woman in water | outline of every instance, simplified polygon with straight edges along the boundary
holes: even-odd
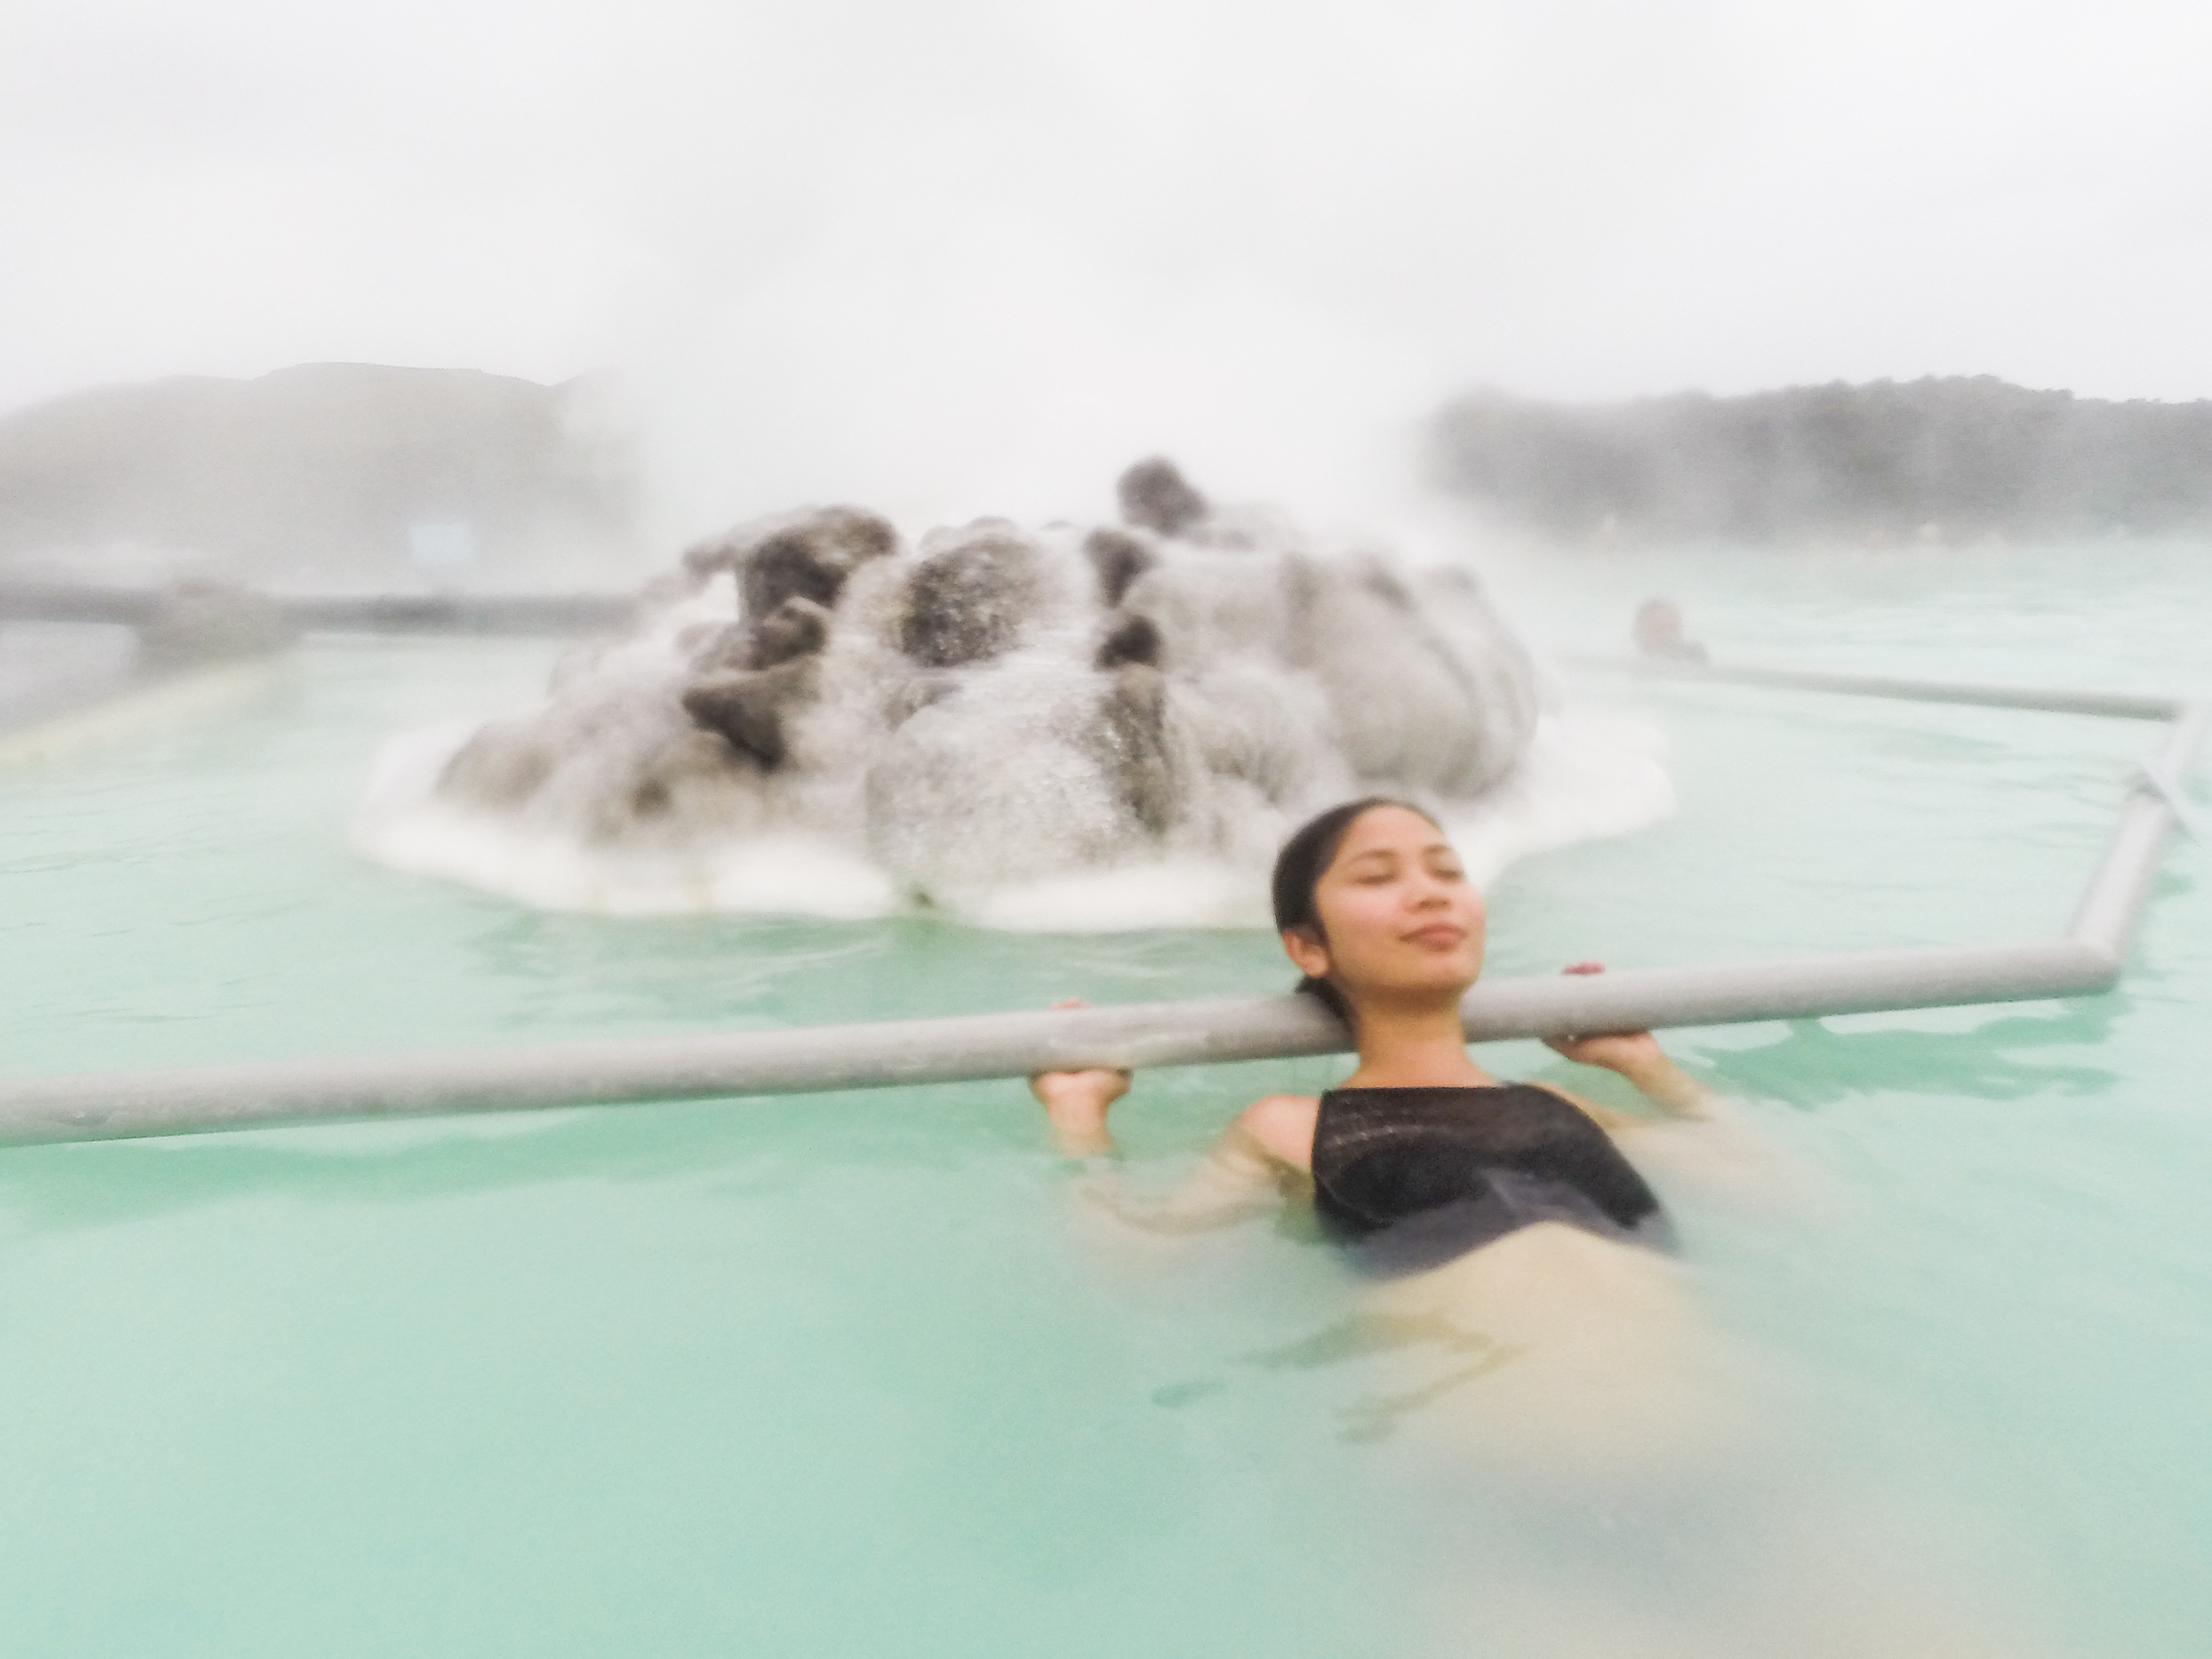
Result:
[[[1553,1038],[1549,1045],[1568,1059],[1619,1072],[1657,1111],[1653,1118],[1611,1111],[1544,1084],[1501,1084],[1468,1054],[1459,1009],[1484,961],[1486,908],[1440,828],[1415,807],[1372,798],[1333,809],[1302,828],[1281,850],[1272,879],[1275,920],[1302,984],[1349,1026],[1359,1063],[1343,1085],[1320,1096],[1272,1095],[1245,1108],[1196,1174],[1150,1221],[1181,1229],[1250,1212],[1255,1201],[1304,1195],[1355,1264],[1381,1282],[1364,1317],[1364,1348],[1429,1347],[1474,1361],[1418,1399],[1462,1395],[1484,1409],[1458,1415],[1488,1451],[1617,1469],[1686,1445],[1711,1401],[1664,1210],[1617,1140],[1669,1152],[1666,1127],[1709,1121],[1717,1104],[1643,1032]],[[1113,1152],[1108,1110],[1130,1087],[1127,1072],[1087,1069],[1032,1078],[1062,1152],[1081,1158]]]
[[[1924,1655],[1955,1659],[2018,1651],[1883,1551],[1881,1529],[1861,1537],[1789,1462],[1762,1455],[1753,1397],[1696,1315],[1663,1209],[1623,1147],[1669,1172],[1788,1178],[1646,1031],[1552,1038],[1557,1053],[1627,1078],[1654,1110],[1651,1116],[1612,1112],[1548,1085],[1501,1083],[1468,1055],[1459,1008],[1483,962],[1486,912],[1440,828],[1414,807],[1370,799],[1331,810],[1297,831],[1277,858],[1274,915],[1303,984],[1350,1027],[1359,1063],[1343,1085],[1318,1097],[1274,1095],[1248,1106],[1180,1193],[1149,1215],[1116,1200],[1124,1218],[1177,1232],[1206,1226],[1300,1192],[1376,1286],[1351,1320],[1297,1346],[1298,1361],[1374,1356],[1398,1371],[1390,1389],[1355,1409],[1352,1437],[1367,1438],[1418,1413],[1420,1468],[1440,1467],[1427,1453],[1457,1445],[1507,1479],[1482,1487],[1500,1522],[1476,1556],[1447,1552],[1438,1593],[1469,1592],[1491,1651],[1530,1655]],[[1128,1073],[1091,1069],[1032,1078],[1062,1151],[1080,1158],[1112,1152],[1108,1108],[1128,1090]],[[1396,1360],[1444,1361],[1442,1374],[1416,1378]]]

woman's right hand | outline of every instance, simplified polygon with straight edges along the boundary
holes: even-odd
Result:
[[[1041,1072],[1028,1078],[1031,1092],[1045,1109],[1060,1150],[1068,1156],[1091,1156],[1115,1150],[1107,1123],[1108,1110],[1131,1088],[1132,1073],[1117,1068],[1087,1068],[1078,1070]],[[1072,998],[1053,1005],[1062,1008],[1084,1006]]]
[[[1106,1118],[1111,1105],[1128,1091],[1132,1079],[1127,1071],[1104,1068],[1034,1074],[1028,1081],[1032,1092],[1045,1109],[1059,1149],[1067,1156],[1082,1157],[1111,1153],[1115,1148]]]

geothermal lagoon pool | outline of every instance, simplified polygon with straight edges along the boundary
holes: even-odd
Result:
[[[2103,999],[1677,1032],[1669,1040],[1814,1178],[1766,1205],[1670,1192],[1693,1276],[1718,1331],[1767,1377],[1760,1467],[1684,1497],[1511,1491],[1456,1473],[1422,1433],[1433,1364],[1343,1340],[1353,1289],[1331,1251],[1293,1220],[1167,1242],[1098,1226],[1015,1083],[0,1151],[0,1627],[12,1658],[296,1655],[1473,1655],[1897,1652],[2197,1655],[2212,1621],[2212,1462],[2202,1393],[2212,1362],[2212,904],[2204,845],[2173,844],[2126,983]],[[0,773],[0,1064],[21,1073],[807,1023],[1279,989],[1289,979],[1270,936],[1230,930],[1072,935],[998,933],[939,921],[555,915],[363,862],[346,831],[373,751],[394,730],[530,702],[552,646],[314,640],[249,702]],[[1537,973],[1586,956],[1626,968],[2047,935],[2063,924],[2148,729],[2089,718],[1574,678],[1578,704],[1639,712],[1665,732],[1681,810],[1657,827],[1520,860],[1492,887],[1492,972]],[[1507,607],[1538,642],[1612,642],[1646,592],[1669,592],[1722,659],[2154,691],[2205,688],[2212,547],[2126,545],[1909,557],[1687,555],[1502,572]],[[1150,1074],[1117,1118],[1135,1184],[1164,1187],[1253,1094],[1328,1085],[1342,1061]],[[1872,1647],[1840,1633],[1872,1600],[1927,1640]],[[1500,1072],[1570,1076],[1534,1043],[1485,1051]]]

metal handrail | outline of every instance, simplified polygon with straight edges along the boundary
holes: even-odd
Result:
[[[1290,994],[426,1053],[342,1057],[194,1068],[0,1079],[0,1145],[92,1140],[322,1123],[710,1098],[733,1098],[1020,1077],[1050,1068],[1188,1065],[1341,1052],[1350,1046],[1345,1030],[1311,999]],[[1665,676],[2170,721],[2170,731],[2125,798],[2111,838],[2063,938],[2018,943],[1832,955],[1778,961],[1484,981],[1468,993],[1463,1017],[1469,1041],[2030,1000],[2100,993],[2117,984],[2166,837],[2181,816],[2173,796],[2212,720],[2212,706],[2178,699],[1669,665]]]

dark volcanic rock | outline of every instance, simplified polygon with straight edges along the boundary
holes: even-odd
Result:
[[[1111,670],[1127,665],[1158,667],[1162,646],[1159,628],[1150,618],[1142,615],[1131,615],[1121,619],[1102,642],[1095,659],[1095,666],[1102,670]]]
[[[799,522],[757,538],[742,534],[701,544],[685,552],[683,563],[697,580],[727,568],[735,573],[744,618],[763,619],[790,598],[803,598],[825,608],[835,607],[852,573],[866,562],[892,554],[897,544],[896,530],[886,520],[861,509],[838,507],[814,511]]]
[[[703,673],[735,670],[763,670],[818,653],[827,641],[832,615],[827,607],[806,597],[791,596],[757,622],[741,622],[720,630],[694,658],[694,668]]]
[[[1126,806],[1146,833],[1157,836],[1166,832],[1178,819],[1182,805],[1166,740],[1166,680],[1157,670],[1132,663],[1114,672],[1113,684],[1100,705],[1098,721],[1089,734],[1089,745]]]
[[[747,668],[765,669],[820,652],[828,637],[831,613],[824,604],[794,594],[752,626]]]
[[[1413,597],[1397,574],[1378,560],[1370,558],[1362,561],[1357,568],[1356,579],[1363,589],[1396,608],[1412,615],[1419,610]]]
[[[1016,644],[1023,623],[1034,609],[1041,583],[1036,549],[1014,534],[988,531],[923,559],[909,577],[898,638],[901,651],[916,662],[931,668],[953,668],[999,656]]]
[[[725,738],[732,746],[756,759],[763,768],[772,770],[782,764],[788,752],[785,724],[789,712],[813,698],[816,664],[810,659],[798,659],[767,670],[725,672],[697,680],[682,694],[683,707],[697,724]]]
[[[1123,518],[1127,523],[1170,536],[1180,535],[1203,522],[1210,510],[1206,499],[1185,479],[1171,461],[1157,456],[1134,464],[1123,474],[1118,484],[1118,497]]]
[[[1101,602],[1108,610],[1118,606],[1132,583],[1155,563],[1155,554],[1143,540],[1120,530],[1102,527],[1092,531],[1084,540],[1083,551],[1097,572]]]

